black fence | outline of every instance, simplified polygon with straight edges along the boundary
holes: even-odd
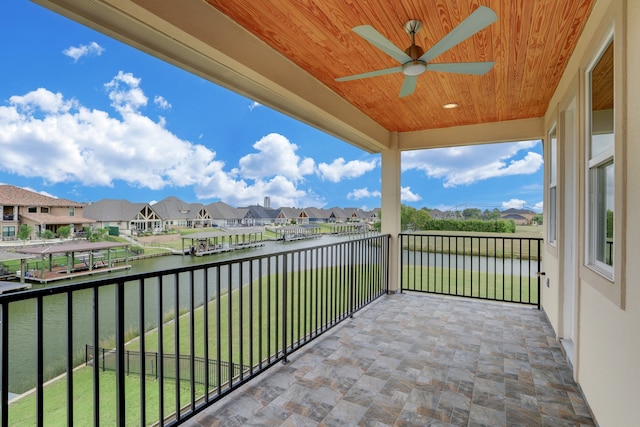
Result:
[[[139,351],[125,350],[124,358],[125,366],[124,365],[125,375],[141,375],[144,368],[146,378],[159,379],[159,372],[162,371],[165,379],[188,379],[193,366],[195,384],[205,384],[207,375],[212,386],[223,385],[229,382],[228,372],[233,372],[233,378],[239,377],[242,372],[248,372],[251,367],[231,363],[226,361],[208,360],[201,357],[186,355],[165,354],[161,356],[156,352],[144,352],[144,362]],[[116,371],[116,349],[99,348],[97,353],[98,368],[103,371],[109,370]],[[94,355],[93,346],[85,345],[85,365],[92,366],[94,362]],[[215,377],[217,372],[221,372],[222,376],[219,380]],[[159,363],[163,363],[163,367],[159,368]]]
[[[401,258],[401,272],[400,287],[402,291],[406,290],[525,304],[540,306],[541,238],[533,238],[493,236],[472,236],[429,234],[400,234]]]
[[[167,270],[42,288],[0,296],[0,422],[2,426],[48,424],[54,412],[58,423],[66,412],[66,425],[177,425],[193,416],[277,363],[286,361],[289,355],[332,328],[388,291],[389,235],[376,235],[370,237],[252,257],[195,265]],[[46,382],[57,376],[56,383],[63,383],[65,397],[54,396]],[[31,388],[31,395],[9,405],[9,390],[20,393]],[[146,356],[137,358],[124,346],[133,340],[137,342],[137,351]],[[152,373],[158,380],[138,380]],[[134,370],[147,375],[126,376]],[[84,367],[84,360],[100,361]],[[204,363],[211,359],[230,363]],[[27,405],[27,410],[18,411],[21,404]],[[101,346],[115,349],[106,353]]]

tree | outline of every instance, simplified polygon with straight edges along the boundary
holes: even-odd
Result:
[[[401,207],[401,230],[422,230],[426,229],[427,222],[431,219],[430,215],[427,211],[422,209],[418,210],[412,207],[402,204]]]
[[[543,215],[541,214],[537,214],[532,217],[532,222],[537,224],[538,225],[542,225],[543,223]]]
[[[494,208],[492,211],[487,213],[487,219],[490,220],[499,220],[501,216],[501,213],[499,209],[498,208]]]
[[[69,226],[60,226],[57,231],[59,237],[65,239],[69,237],[71,232],[71,227]]]
[[[29,226],[25,224],[21,224],[18,231],[17,236],[19,239],[25,241],[30,238],[31,235],[33,231],[33,227]]]
[[[480,216],[482,212],[480,209],[476,208],[467,208],[463,210],[462,214],[465,219],[478,219]]]

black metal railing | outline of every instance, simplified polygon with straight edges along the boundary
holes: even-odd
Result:
[[[535,305],[540,308],[541,238],[490,236],[472,236],[429,234],[401,234],[399,241],[401,249],[401,270],[400,285],[401,291],[407,290],[517,303]]]
[[[0,296],[1,320],[0,383],[0,420],[2,425],[43,425],[66,419],[66,425],[178,425],[275,364],[287,360],[289,355],[388,291],[389,235],[378,236],[248,258],[203,264],[156,272],[43,288]],[[156,353],[158,361],[150,362],[147,357],[138,357],[137,372],[148,372],[150,363],[154,363],[155,375],[126,375],[131,369],[130,352]],[[114,370],[103,370],[104,363],[84,364],[87,342],[91,349],[86,357],[96,361],[106,354],[99,349],[110,348],[109,357]],[[221,361],[199,373],[199,361]],[[23,395],[8,404],[10,392]]]

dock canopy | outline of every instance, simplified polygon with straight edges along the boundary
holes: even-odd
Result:
[[[57,280],[65,278],[75,273],[89,273],[98,268],[105,272],[114,270],[111,257],[111,250],[118,248],[125,248],[131,245],[129,243],[117,242],[84,242],[64,243],[33,247],[20,248],[16,251],[23,254],[40,255],[42,259],[41,268],[38,277],[31,276],[30,279],[44,283],[53,280]],[[64,254],[67,260],[63,270],[54,271],[53,258],[54,254]],[[48,267],[48,273],[62,273],[56,275],[46,274],[45,267],[45,257],[49,258]],[[107,258],[105,263],[103,251],[107,251]],[[21,280],[25,277],[25,271],[21,271]],[[131,266],[125,265],[116,269],[127,268]],[[126,264],[127,254],[125,250],[125,264]]]
[[[6,261],[20,261],[20,270],[24,270],[25,262],[28,259],[34,258],[34,255],[23,254],[11,251],[0,250],[0,280],[9,279],[13,279],[16,275],[12,270],[5,267],[2,263]]]
[[[264,227],[240,227],[230,229],[211,232],[205,232],[193,233],[182,236],[182,254],[189,254],[198,256],[214,254],[239,249],[245,249],[264,245],[263,239]],[[191,242],[190,247],[186,248],[185,243],[190,240]]]

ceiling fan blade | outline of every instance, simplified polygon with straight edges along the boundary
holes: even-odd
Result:
[[[401,63],[405,63],[413,59],[404,52],[404,51],[396,46],[370,25],[363,25],[352,28],[352,30],[366,40],[396,60]]]
[[[427,62],[453,47],[491,24],[497,20],[497,16],[493,10],[485,6],[481,6],[470,15],[419,58],[421,60]]]
[[[430,71],[446,72],[464,74],[483,75],[490,71],[494,64],[494,62],[467,62],[465,63],[436,63],[438,64],[431,63],[427,64],[426,69]]]
[[[417,81],[418,76],[405,76],[401,90],[399,96],[400,98],[404,97],[413,93],[416,87]]]
[[[336,81],[340,82],[353,80],[371,77],[383,75],[390,74],[398,72],[402,72],[402,66],[398,66],[396,67],[389,68],[358,74],[344,77],[336,78]]]

